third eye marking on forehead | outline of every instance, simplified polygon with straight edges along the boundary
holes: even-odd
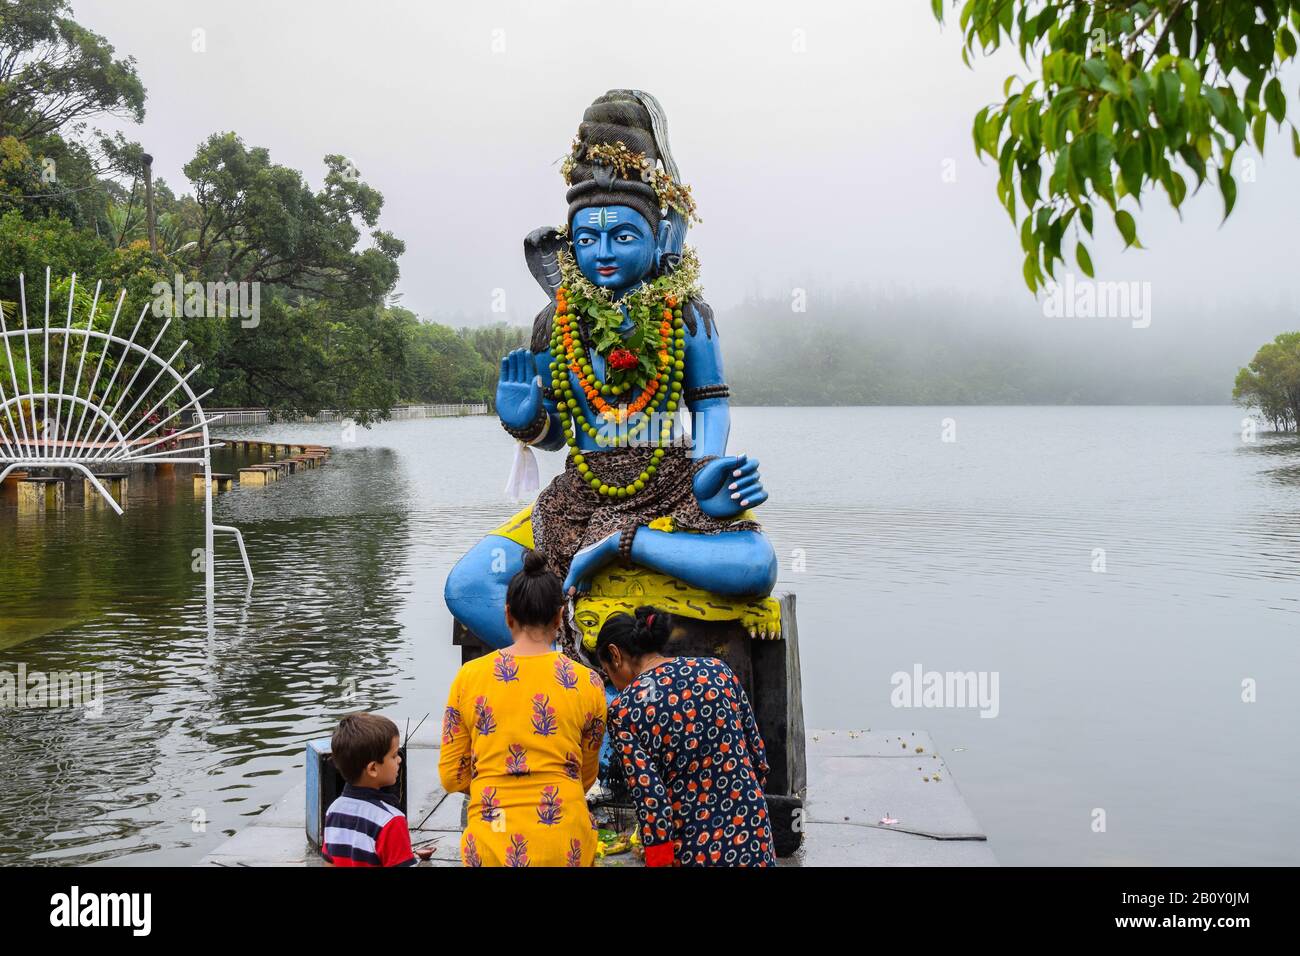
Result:
[[[588,224],[603,228],[609,225],[616,224],[619,220],[618,212],[601,207],[603,208],[593,209],[589,212]]]

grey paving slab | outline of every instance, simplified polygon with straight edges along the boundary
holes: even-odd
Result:
[[[461,829],[461,812],[465,799],[463,793],[447,794],[439,789],[434,800],[434,809],[418,817],[411,815],[413,831],[417,826],[421,831],[435,832],[449,830],[459,833]]]
[[[438,804],[444,794],[440,784],[436,765],[438,750],[408,750],[407,775],[407,816],[417,823],[432,809]]]
[[[926,761],[899,760],[892,758],[818,756],[809,752],[809,793],[805,806],[805,819],[811,822],[880,825],[885,817],[899,821],[892,828],[943,837],[984,837],[979,824],[960,793],[942,760]]]
[[[604,857],[597,860],[594,865],[600,867],[618,868],[635,867],[644,867],[644,862],[632,853],[628,852]]]
[[[308,865],[310,856],[320,857],[309,844],[303,827],[267,826],[258,824],[244,829],[202,859],[200,865],[302,866]]]
[[[983,832],[928,734],[922,731],[881,731],[853,732],[818,730],[809,731],[807,752],[810,785],[806,806],[806,818],[816,822],[878,824],[886,815],[899,821],[895,828],[917,830],[940,836],[983,836]]]
[[[979,866],[997,866],[997,860],[986,842],[966,840],[937,840],[905,833],[846,824],[822,824],[811,822],[806,825],[804,847],[782,865],[803,867]]]
[[[281,798],[257,816],[255,821],[257,825],[270,826],[295,827],[305,832],[306,818],[306,784],[304,780],[293,787]]]
[[[412,842],[414,847],[432,847],[434,852],[429,864],[434,865],[460,865],[461,809],[465,800],[463,794],[448,794],[439,787],[428,799],[430,809],[422,812],[419,816],[409,815]]]
[[[438,862],[460,864],[460,829],[455,830],[425,831],[417,831],[412,833],[413,846],[418,849],[432,847],[434,852],[430,862]]]

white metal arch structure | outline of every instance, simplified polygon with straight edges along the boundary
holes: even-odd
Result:
[[[208,426],[222,417],[207,418],[200,403],[212,390],[196,396],[188,381],[201,368],[200,364],[181,375],[173,365],[189,342],[183,342],[168,359],[154,352],[170,324],[168,318],[147,348],[136,341],[149,306],[143,308],[128,338],[115,334],[127,293],[121,292],[107,333],[93,328],[102,283],[98,283],[83,328],[74,318],[76,275],[71,276],[66,322],[61,326],[50,322],[50,269],[46,269],[43,321],[29,325],[24,275],[19,274],[21,327],[9,329],[9,318],[0,302],[0,336],[4,342],[4,363],[0,372],[0,482],[18,468],[62,468],[81,473],[119,516],[123,510],[95,476],[92,467],[150,463],[202,465],[205,482],[205,582],[210,606],[214,587],[213,532],[227,532],[235,536],[250,585],[253,577],[241,533],[234,527],[212,524],[211,449],[222,445],[211,442]],[[192,410],[193,424],[172,430],[169,424]],[[14,356],[22,358],[25,374],[20,376]],[[112,358],[112,369],[105,379],[105,363]]]

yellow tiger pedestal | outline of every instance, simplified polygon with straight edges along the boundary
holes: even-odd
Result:
[[[632,613],[639,605],[652,605],[675,616],[707,621],[738,621],[754,639],[781,639],[781,606],[776,598],[731,599],[696,588],[673,577],[651,569],[610,565],[593,576],[590,592],[576,600],[574,616],[586,648],[593,649],[600,629],[610,616],[617,613]],[[490,533],[508,538],[528,548],[534,548],[530,504]],[[671,517],[650,521],[649,527],[673,533],[690,534],[695,532],[674,529]],[[749,519],[753,516],[746,510],[738,519]]]

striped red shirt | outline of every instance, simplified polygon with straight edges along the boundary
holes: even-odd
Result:
[[[406,817],[400,810],[388,803],[383,793],[376,789],[353,786],[349,784],[328,809],[325,822],[323,852],[335,866],[367,867],[410,866],[415,864]]]

